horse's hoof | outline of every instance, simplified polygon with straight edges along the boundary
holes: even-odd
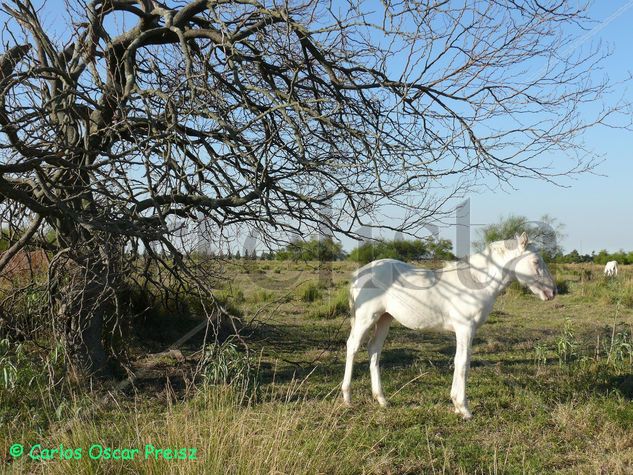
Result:
[[[383,397],[376,397],[376,399],[379,405],[384,408],[385,406],[386,408],[389,404],[387,400]]]
[[[348,407],[351,406],[351,392],[349,387],[345,388],[345,386],[342,390],[343,404]]]
[[[457,412],[460,414],[461,414],[463,420],[469,420],[472,418],[472,414],[468,409],[464,408],[460,410],[455,411]]]
[[[454,413],[460,415],[461,415],[462,419],[465,420],[469,420],[472,418],[472,414],[468,409],[462,408],[454,408]]]

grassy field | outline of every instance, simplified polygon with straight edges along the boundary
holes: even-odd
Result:
[[[350,473],[631,473],[633,469],[633,345],[633,268],[622,268],[619,278],[606,280],[597,266],[566,265],[553,269],[562,295],[546,303],[514,286],[498,299],[491,317],[476,336],[468,390],[473,419],[465,422],[454,414],[449,396],[454,342],[450,334],[415,332],[393,324],[382,355],[383,385],[391,406],[381,409],[371,398],[367,353],[359,351],[353,383],[353,407],[343,407],[339,387],[342,377],[349,322],[346,291],[353,264],[342,261],[322,270],[311,264],[263,261],[232,269],[232,282],[221,291],[222,297],[244,314],[247,355],[234,340],[208,347],[208,357],[195,352],[200,347],[186,342],[178,351],[135,355],[137,377],[133,385],[121,384],[87,390],[31,390],[31,399],[19,395],[20,387],[0,391],[0,469],[10,473]],[[27,456],[9,458],[9,446],[22,443],[27,451],[37,442],[44,448],[83,448],[81,460],[32,460]],[[133,460],[92,460],[89,455],[91,445],[139,449]],[[147,444],[189,457],[194,447],[196,460],[166,460]],[[191,374],[198,367],[197,385]]]

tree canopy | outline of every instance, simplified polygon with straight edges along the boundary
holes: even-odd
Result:
[[[480,239],[473,243],[473,247],[477,250],[482,250],[484,247],[492,242],[501,240],[512,239],[524,232],[529,236],[531,242],[535,243],[547,258],[551,259],[558,255],[562,254],[562,250],[561,241],[564,236],[563,231],[564,225],[554,218],[547,215],[542,216],[539,221],[531,221],[526,216],[513,215],[509,215],[500,219],[499,222],[488,225],[479,230]]]

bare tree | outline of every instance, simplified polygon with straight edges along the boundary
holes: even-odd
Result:
[[[169,219],[197,220],[202,215],[220,230],[236,224],[255,227],[266,240],[283,231],[307,234],[324,229],[353,236],[360,226],[374,226],[381,210],[407,209],[403,222],[378,224],[414,234],[430,219],[447,210],[446,203],[490,174],[503,181],[515,177],[537,177],[548,181],[592,166],[577,137],[585,128],[601,123],[618,109],[607,106],[592,117],[581,117],[581,104],[601,100],[608,85],[591,83],[591,71],[603,56],[600,50],[575,50],[572,30],[586,21],[576,2],[544,1],[329,2],[325,1],[196,0],[161,2],[153,0],[78,0],[66,5],[67,29],[46,29],[42,15],[30,0],[11,0],[2,7],[8,19],[2,36],[6,51],[0,59],[0,190],[3,226],[11,228],[11,246],[0,266],[26,245],[43,248],[53,254],[49,275],[50,310],[76,366],[90,373],[104,369],[103,321],[116,308],[116,295],[130,261],[144,249],[150,261],[176,275],[193,278],[183,248],[175,245]],[[571,160],[552,162],[554,156]]]

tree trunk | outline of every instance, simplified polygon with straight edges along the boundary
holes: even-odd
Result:
[[[62,266],[55,269],[57,286],[52,297],[55,304],[54,316],[63,339],[70,366],[70,372],[80,380],[94,376],[108,376],[108,358],[105,350],[103,328],[105,319],[112,307],[112,288],[109,284],[107,268],[99,258],[94,256],[86,259],[69,260]]]

